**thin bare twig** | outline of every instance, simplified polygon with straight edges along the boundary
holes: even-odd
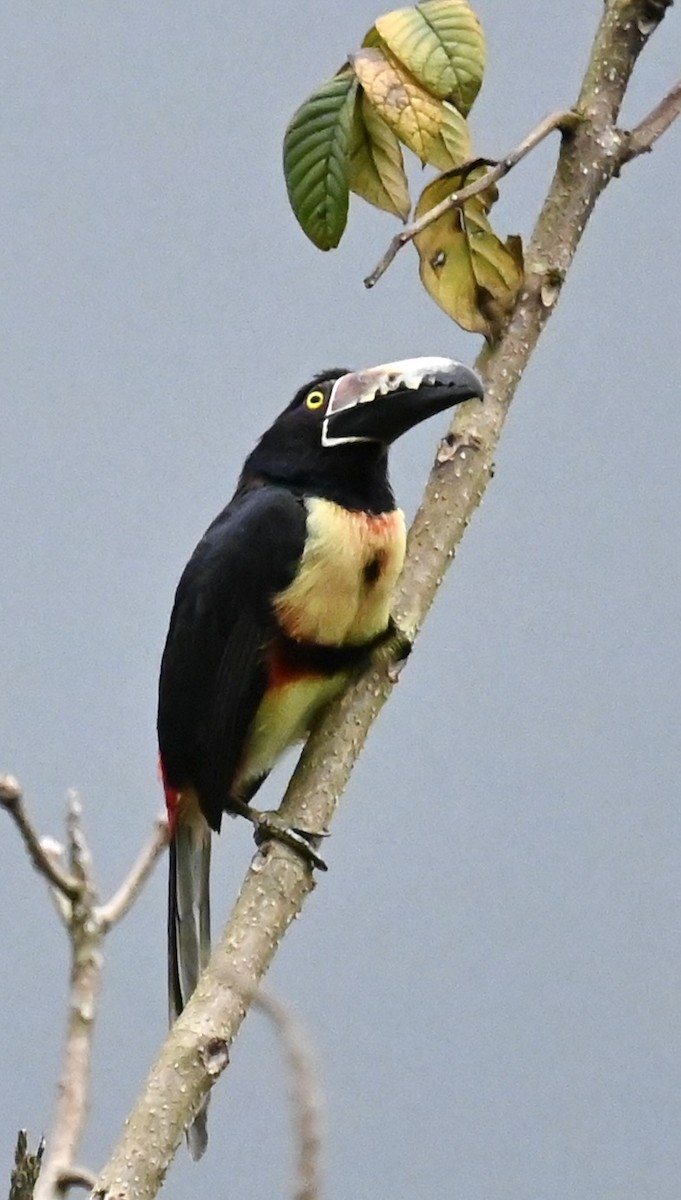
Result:
[[[65,1195],[71,1188],[82,1188],[92,1193],[96,1184],[96,1175],[87,1168],[80,1166],[76,1166],[62,1172],[56,1182],[56,1190],[61,1195]]]
[[[289,1008],[269,993],[260,989],[254,995],[254,1004],[265,1012],[276,1026],[285,1051],[291,1079],[291,1095],[297,1150],[297,1179],[293,1200],[319,1200],[322,1185],[321,1168],[323,1157],[324,1108],[317,1067],[304,1029]]]
[[[51,1200],[63,1190],[60,1180],[71,1174],[84,1129],[87,1115],[93,1029],[101,986],[102,958],[100,949],[103,935],[95,916],[97,896],[93,877],[91,856],[82,825],[82,805],[76,792],[69,794],[67,817],[67,833],[71,871],[78,882],[79,891],[72,903],[68,926],[71,950],[70,990],[65,1049],[58,1087],[55,1119],[48,1141],[45,1162],[36,1187],[35,1200]]]
[[[55,888],[71,901],[75,900],[80,892],[80,885],[77,879],[63,871],[50,855],[46,853],[25,809],[21,787],[14,777],[9,775],[0,778],[0,806],[4,808],[14,820],[35,868]]]
[[[168,843],[169,835],[169,827],[164,817],[157,821],[152,837],[131,869],[129,874],[106,904],[99,906],[96,914],[100,926],[105,933],[123,918],[131,908]]]
[[[109,929],[129,911],[167,843],[168,831],[166,821],[158,822],[151,840],[133,867],[128,877],[106,905],[100,907],[94,882],[91,856],[82,824],[82,806],[77,794],[70,793],[67,817],[67,830],[71,869],[79,887],[77,898],[73,900],[67,922],[71,946],[71,968],[69,1010],[63,1065],[59,1083],[55,1122],[48,1141],[48,1153],[35,1191],[35,1200],[51,1200],[75,1185],[93,1190],[96,1180],[87,1170],[73,1166],[87,1118],[93,1031],[101,985],[102,963],[102,942]]]
[[[639,155],[650,151],[657,140],[681,114],[681,80],[679,80],[642,121],[626,135],[621,160],[623,165]]]
[[[53,1200],[75,1185],[93,1190],[96,1180],[89,1171],[74,1164],[87,1116],[93,1029],[101,985],[102,959],[101,948],[104,935],[131,907],[167,842],[167,824],[159,821],[150,843],[133,867],[128,877],[106,905],[99,907],[90,852],[83,826],[81,801],[75,792],[69,794],[66,824],[70,873],[65,872],[58,863],[64,851],[52,840],[39,838],[25,809],[21,787],[13,776],[0,777],[0,806],[7,810],[17,825],[31,860],[50,885],[50,891],[68,931],[71,950],[70,990],[65,1050],[58,1088],[55,1119],[38,1179],[30,1193],[37,1200]],[[17,1146],[17,1155],[25,1140]]]
[[[49,887],[49,895],[59,917],[68,930],[70,925],[72,910],[72,901],[55,887]],[[43,836],[41,840],[42,849],[51,862],[59,866],[63,860],[64,854],[64,847],[54,839]]]
[[[79,885],[79,892],[78,899],[82,899],[82,893],[89,888],[94,895],[94,885],[92,875],[92,856],[86,839],[82,821],[83,814],[82,805],[79,795],[72,789],[68,794],[67,816],[66,821],[69,856],[72,873]]]
[[[239,971],[233,968],[224,978],[224,983],[245,1009],[251,1005],[262,1010],[274,1026],[282,1045],[290,1081],[290,1096],[296,1153],[296,1173],[294,1183],[293,1200],[318,1200],[321,1195],[324,1139],[324,1107],[317,1066],[305,1029],[289,1007],[260,986],[256,986]],[[212,1079],[217,1078],[229,1064],[229,1041],[218,1035],[206,1039],[197,1051]]]
[[[377,266],[364,280],[364,286],[369,289],[375,285],[389,267],[401,248],[432,223],[453,208],[461,207],[465,202],[494,185],[550,134],[558,129],[564,132],[574,129],[580,118],[577,113],[568,110],[554,113],[545,118],[524,138],[522,142],[499,161],[486,173],[470,184],[451,194],[395,235]]]

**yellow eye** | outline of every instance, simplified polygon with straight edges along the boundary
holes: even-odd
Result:
[[[325,397],[322,391],[318,390],[313,390],[307,395],[305,403],[308,409],[315,410],[319,409],[325,401]]]

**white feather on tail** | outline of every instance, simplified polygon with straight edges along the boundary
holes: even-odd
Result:
[[[193,795],[183,795],[173,837],[169,849],[168,946],[168,984],[169,1016],[171,1027],[187,1003],[210,956],[210,913],[209,880],[211,844],[211,831],[201,813]],[[207,1146],[207,1100],[186,1132],[188,1147],[194,1160],[201,1157]]]

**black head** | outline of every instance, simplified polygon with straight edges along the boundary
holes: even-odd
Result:
[[[403,360],[355,372],[335,368],[320,373],[303,387],[264,435],[245,465],[240,487],[259,477],[282,484],[304,493],[324,496],[350,507],[382,511],[394,506],[387,476],[387,451],[391,443],[416,424],[461,402],[483,396],[482,383],[472,370],[450,359],[433,357]]]

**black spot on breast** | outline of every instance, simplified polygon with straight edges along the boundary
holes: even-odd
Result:
[[[371,587],[377,582],[382,572],[384,564],[382,554],[376,554],[364,565],[363,572],[363,580],[366,586]]]

